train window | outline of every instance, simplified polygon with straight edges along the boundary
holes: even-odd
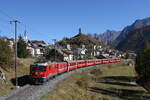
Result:
[[[36,66],[31,66],[31,71],[36,71]]]
[[[72,66],[76,65],[76,63],[71,63],[70,66]]]
[[[83,64],[83,62],[78,63],[81,64]]]
[[[59,66],[55,65],[55,69],[56,68]]]
[[[44,66],[39,66],[38,69],[40,71],[46,71],[46,67]]]
[[[50,71],[52,69],[50,65],[49,68]]]

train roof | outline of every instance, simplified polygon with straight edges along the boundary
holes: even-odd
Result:
[[[36,62],[30,65],[32,65],[45,66],[55,64],[63,64],[67,62],[53,62],[47,61],[49,62]]]
[[[30,65],[34,65],[45,66],[55,64],[64,64],[68,62],[70,63],[71,62],[76,62],[87,61],[91,61],[95,60],[93,61],[102,60],[108,60],[106,59],[91,59],[87,60],[76,60],[72,61],[60,62],[53,62],[49,61],[43,62],[36,62]]]

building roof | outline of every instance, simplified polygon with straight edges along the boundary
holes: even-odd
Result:
[[[68,57],[70,55],[61,50],[57,50],[59,54],[60,54],[65,57]]]

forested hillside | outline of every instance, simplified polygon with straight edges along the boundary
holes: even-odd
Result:
[[[125,39],[124,39],[118,44],[117,49],[122,50],[124,51],[129,50],[135,51],[142,50],[144,46],[146,43],[150,43],[150,26],[146,26],[146,27],[138,29],[134,31],[132,31],[127,35]]]

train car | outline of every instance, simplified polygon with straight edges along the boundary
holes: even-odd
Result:
[[[95,61],[95,65],[102,64],[102,60],[100,59],[96,59]]]
[[[77,67],[79,68],[87,66],[86,65],[86,61],[84,60],[81,60],[77,61]]]
[[[103,59],[102,61],[102,65],[103,64],[109,63],[109,59]]]
[[[98,63],[98,60],[95,60],[95,65],[99,64]]]
[[[114,59],[110,59],[109,62],[112,63],[116,62],[116,60]]]
[[[62,63],[58,63],[57,66],[58,70],[58,74],[64,73],[64,72],[68,71],[68,67],[67,62],[60,62]]]
[[[86,66],[90,66],[95,64],[95,60],[86,60]]]
[[[68,61],[67,64],[68,62],[67,66],[68,64],[68,71],[70,71],[76,69],[77,69],[78,65],[77,67],[77,61]]]
[[[46,66],[48,67],[46,71],[47,75],[46,77],[49,78],[54,76],[58,74],[58,64],[56,63],[51,63]]]

